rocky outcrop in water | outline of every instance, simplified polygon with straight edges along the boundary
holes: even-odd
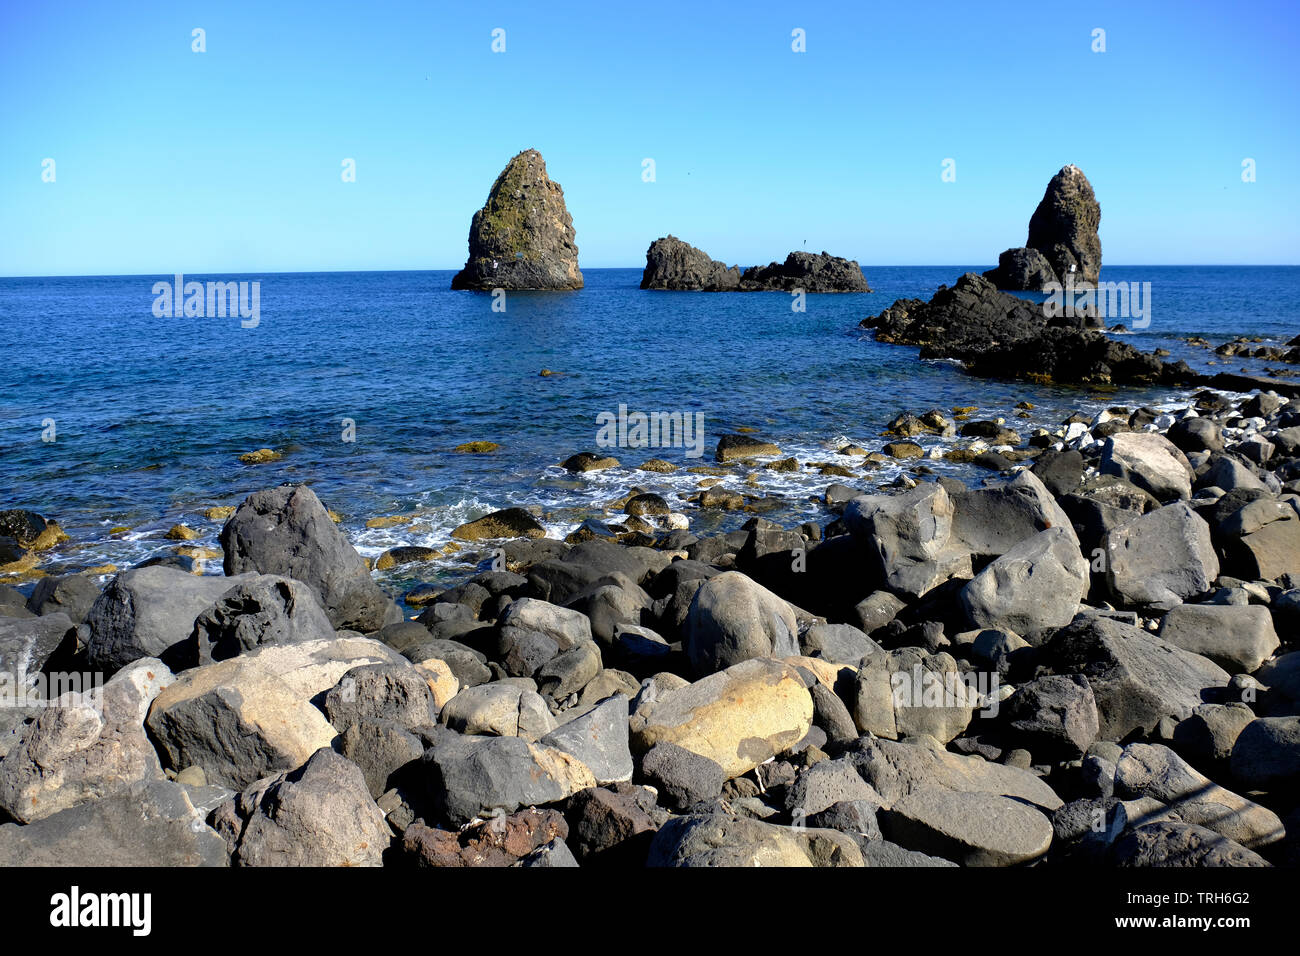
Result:
[[[497,178],[484,205],[472,218],[469,236],[469,257],[464,269],[453,278],[451,288],[471,290],[570,290],[583,288],[584,280],[579,269],[575,230],[560,186],[548,177],[544,159],[538,151],[530,149],[516,155]]]
[[[972,373],[983,376],[1071,384],[1178,384],[1195,378],[1184,363],[1167,363],[1130,345],[1112,340],[1096,326],[1098,319],[1060,317],[1048,320],[1042,306],[998,290],[989,279],[968,272],[952,287],[942,286],[928,303],[918,299],[899,300],[878,315],[864,320],[860,327],[874,329],[877,341],[921,347],[921,358],[960,359]]]
[[[685,291],[802,291],[810,293],[871,291],[857,262],[823,253],[791,252],[783,262],[740,269],[712,259],[701,250],[671,235],[654,241],[647,251],[647,263],[641,284],[642,289]]]
[[[1050,282],[1065,283],[1068,276],[1073,275],[1076,283],[1097,283],[1101,266],[1101,247],[1098,234],[1100,207],[1089,182],[1078,166],[1066,165],[1052,178],[1043,197],[1030,220],[1026,247],[1009,249],[1000,254],[998,267],[983,274],[1002,289],[1039,291]]]

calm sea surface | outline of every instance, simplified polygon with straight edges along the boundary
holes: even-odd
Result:
[[[846,440],[878,448],[883,425],[899,411],[977,404],[980,417],[1006,416],[1025,435],[1032,426],[1055,426],[1072,411],[1174,402],[1177,394],[1125,390],[1115,394],[975,380],[949,362],[919,362],[914,349],[876,344],[857,324],[904,296],[926,298],[967,270],[959,267],[867,267],[872,294],[810,295],[801,314],[782,293],[716,294],[641,291],[639,269],[584,270],[587,287],[575,293],[509,294],[504,312],[493,311],[491,295],[448,290],[452,272],[281,274],[185,278],[260,280],[260,324],[245,330],[237,318],[156,318],[152,285],[171,276],[0,279],[0,317],[5,359],[0,370],[0,507],[25,507],[58,519],[74,540],[57,558],[72,568],[110,562],[122,567],[176,547],[162,536],[176,522],[191,525],[213,546],[219,525],[195,513],[211,505],[236,504],[253,489],[306,480],[344,519],[342,527],[365,555],[399,544],[445,545],[454,526],[502,506],[537,505],[551,533],[561,536],[635,484],[667,495],[696,490],[699,474],[653,475],[630,467],[654,456],[685,466],[710,463],[718,435],[746,426],[804,461],[855,463],[834,453]],[[1145,350],[1162,345],[1200,369],[1215,355],[1182,340],[1192,334],[1219,343],[1243,334],[1281,345],[1300,331],[1294,312],[1300,281],[1299,267],[1106,267],[1103,280],[1151,282],[1151,326],[1127,339]],[[705,455],[688,459],[685,449],[611,449],[626,467],[575,478],[556,466],[571,453],[596,448],[598,413],[628,411],[704,413]],[[759,491],[786,499],[772,517],[787,523],[825,517],[814,498],[834,479],[869,487],[897,474],[888,467],[858,481],[764,472]],[[693,531],[729,529],[749,516],[691,513]],[[243,465],[237,454],[264,447],[283,452],[281,462]],[[497,441],[502,449],[489,455],[456,454],[454,446],[472,440]],[[455,573],[448,567],[405,569],[391,584]],[[415,514],[410,525],[367,530],[367,518]],[[1264,362],[1222,360],[1209,370],[1263,368]],[[975,472],[931,461],[932,467],[973,480]],[[1013,418],[1022,399],[1036,404],[1027,421]],[[346,419],[354,423],[355,441],[345,441]]]

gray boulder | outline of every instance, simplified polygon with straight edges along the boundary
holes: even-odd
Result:
[[[1003,628],[1022,634],[1066,625],[1072,620],[1090,585],[1089,564],[1080,552],[1077,539],[1068,524],[1041,531],[1013,546],[973,578],[960,592],[961,605],[974,628]]]
[[[185,644],[189,641],[197,618],[227,591],[253,577],[196,576],[171,567],[151,566],[122,572],[111,581],[89,610],[84,621],[86,651],[90,667],[110,674],[138,659],[148,657],[172,660],[186,655]]]
[[[1116,599],[1126,605],[1167,609],[1209,590],[1219,573],[1219,560],[1212,543],[1209,526],[1186,502],[1176,502],[1135,518],[1107,533],[1102,544],[1106,585]]]
[[[599,703],[586,713],[561,725],[542,738],[540,743],[568,754],[582,762],[592,773],[599,785],[604,785],[631,780],[634,768],[629,743],[629,698],[622,694],[616,694]]]
[[[1108,741],[1120,741],[1136,730],[1153,731],[1165,716],[1176,721],[1184,719],[1205,700],[1207,692],[1226,686],[1231,676],[1209,660],[1162,641],[1139,628],[1101,617],[1084,617],[1057,632],[1044,647],[1045,661],[1055,674],[1081,674],[1088,680],[1095,698],[1099,720],[1098,737]]]
[[[1243,729],[1234,742],[1231,754],[1231,770],[1234,777],[1246,788],[1252,790],[1295,789],[1300,778],[1300,716],[1261,718],[1252,721]]]
[[[944,487],[937,483],[925,482],[906,492],[896,495],[866,495],[853,499],[845,509],[843,519],[851,534],[873,557],[876,566],[873,570],[882,577],[889,589],[902,596],[916,598],[953,577],[970,577],[972,568],[970,551],[953,538],[954,506]]]
[[[193,632],[186,644],[187,663],[195,666],[229,658],[264,644],[333,638],[334,629],[311,588],[301,582],[273,575],[250,576],[225,592],[215,603],[195,619]]]
[[[1259,605],[1201,605],[1183,604],[1172,609],[1164,616],[1159,633],[1161,639],[1185,650],[1204,656],[1232,673],[1254,673],[1281,645],[1268,609]]]
[[[1005,703],[1005,711],[1010,727],[1023,737],[1027,747],[1036,758],[1071,760],[1082,757],[1096,738],[1099,730],[1099,719],[1094,694],[1087,680],[1079,675],[1046,675],[1019,687]]]
[[[717,797],[722,791],[725,775],[722,767],[713,760],[672,743],[664,742],[654,746],[643,756],[640,769],[645,782],[658,790],[663,804],[673,810],[684,811],[697,804]]]
[[[887,839],[912,850],[949,859],[967,866],[1008,866],[1044,859],[1052,840],[1053,828],[1047,817],[1035,808],[1004,796],[988,793],[955,791],[938,786],[913,789],[880,814],[881,831]]]
[[[785,657],[799,654],[798,625],[794,611],[787,602],[739,572],[726,572],[708,580],[697,590],[683,627],[683,648],[697,676],[711,674],[746,660],[759,657]]]
[[[1103,449],[1100,470],[1103,474],[1121,477],[1146,490],[1159,500],[1166,501],[1175,498],[1190,499],[1194,474],[1186,457],[1180,449],[1161,434],[1152,432],[1121,432],[1108,438]]]
[[[1268,867],[1269,863],[1253,851],[1205,827],[1172,821],[1159,821],[1134,827],[1121,836],[1111,850],[1111,861],[1116,867]]]
[[[100,587],[95,577],[88,574],[72,574],[47,576],[39,579],[26,603],[27,610],[42,616],[57,612],[65,613],[75,623],[80,623],[100,594]]]
[[[416,668],[404,663],[367,664],[349,670],[325,696],[324,711],[330,722],[341,731],[358,719],[373,718],[390,720],[408,729],[432,726],[437,723],[438,710],[426,679]]]
[[[318,750],[301,768],[259,782],[213,812],[214,822],[234,845],[233,862],[242,866],[382,866],[382,853],[389,847],[392,836],[382,812],[371,797],[360,769],[330,749]]]
[[[67,809],[25,826],[9,824],[0,827],[0,867],[221,867],[229,864],[226,841],[204,822],[210,808],[203,801],[223,792],[210,787],[202,791],[162,779],[134,784],[104,798]]]
[[[371,632],[402,619],[401,612],[372,579],[367,563],[339,530],[315,494],[304,485],[269,488],[250,495],[223,526],[219,539],[224,552],[224,568],[227,576],[250,572],[277,575],[303,582],[313,589],[334,628]]]

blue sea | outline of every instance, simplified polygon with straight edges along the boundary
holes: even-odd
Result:
[[[918,361],[915,349],[878,344],[857,324],[902,297],[930,298],[938,286],[985,267],[863,267],[873,294],[809,295],[802,313],[784,293],[715,294],[641,291],[641,269],[585,269],[586,289],[569,293],[509,293],[500,312],[490,294],[449,291],[452,271],[186,276],[186,280],[259,281],[259,323],[245,329],[238,318],[158,318],[153,312],[155,276],[0,279],[0,316],[5,358],[0,374],[0,507],[26,507],[58,520],[73,539],[52,556],[45,570],[131,564],[175,549],[166,529],[184,522],[214,548],[220,523],[199,516],[201,508],[237,504],[252,490],[288,481],[309,483],[342,520],[347,536],[369,557],[399,543],[443,547],[455,525],[501,507],[536,506],[551,533],[560,537],[634,486],[675,497],[695,490],[702,477],[684,468],[711,462],[718,435],[748,428],[802,461],[861,465],[834,451],[848,441],[877,449],[884,425],[900,411],[978,405],[977,417],[1005,417],[1025,436],[1033,426],[1054,427],[1074,411],[1095,412],[1111,404],[1169,406],[1186,395],[1145,390],[1106,392],[976,380],[951,362]],[[1103,280],[1151,282],[1151,326],[1126,338],[1145,350],[1163,346],[1198,369],[1262,371],[1268,362],[1220,358],[1183,340],[1197,334],[1217,344],[1243,334],[1280,346],[1300,330],[1294,315],[1300,267],[1132,267],[1106,267]],[[597,415],[628,411],[703,413],[705,457],[688,459],[685,449],[608,449],[625,467],[574,477],[557,466],[572,453],[597,448]],[[756,487],[728,478],[739,490],[783,499],[772,517],[787,524],[828,517],[815,501],[832,480],[868,488],[896,477],[888,467],[855,480],[762,471]],[[417,580],[446,580],[466,571],[455,556],[438,565],[409,567],[390,574],[394,590]],[[696,532],[735,528],[750,515],[685,510]],[[246,466],[236,456],[266,446],[284,454],[278,462]],[[651,456],[684,466],[671,476],[633,470]],[[497,442],[501,450],[480,456],[455,453],[455,445],[475,440]],[[930,460],[929,467],[973,481],[985,476],[966,467]],[[396,528],[366,528],[368,518],[413,516]],[[1021,401],[1035,404],[1027,419],[1015,418]]]

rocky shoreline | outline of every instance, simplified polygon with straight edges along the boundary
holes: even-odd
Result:
[[[222,519],[223,576],[198,576],[159,564],[119,572],[101,589],[94,573],[41,577],[28,594],[0,586],[0,672],[12,678],[0,717],[0,821],[0,864],[520,866],[1246,866],[1295,865],[1300,852],[1300,408],[1273,391],[1233,397],[1206,389],[1179,412],[1117,406],[1021,437],[1007,421],[975,419],[970,408],[899,414],[880,450],[840,449],[868,461],[915,462],[884,488],[829,470],[823,520],[784,528],[756,514],[737,532],[694,535],[688,514],[754,505],[722,480],[732,463],[785,468],[778,448],[752,435],[725,436],[714,454],[719,480],[680,504],[655,491],[655,464],[622,497],[622,522],[589,521],[563,542],[550,537],[527,509],[507,509],[456,529],[479,566],[457,585],[403,596],[422,611],[408,620],[308,487],[284,486],[258,491]],[[60,529],[38,514],[0,513],[0,546],[19,563],[58,544]],[[920,442],[955,433],[971,440],[959,453],[991,470],[984,485],[933,476]],[[47,691],[60,674],[102,683],[78,697],[13,699],[13,683]],[[918,305],[887,327],[919,339],[934,317]],[[1155,365],[1111,351],[1109,380]],[[599,455],[574,455],[571,471],[612,467]],[[970,275],[957,284],[980,302],[996,301]],[[981,341],[965,339],[959,354],[979,358]]]

